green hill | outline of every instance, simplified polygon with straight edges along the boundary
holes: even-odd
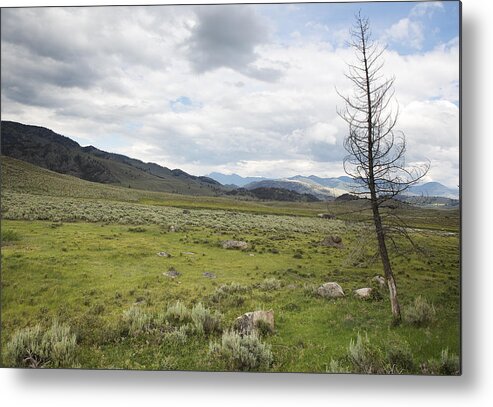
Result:
[[[144,190],[167,192],[192,195],[216,195],[222,191],[222,187],[218,182],[206,177],[197,177],[178,169],[172,170],[153,163],[146,163],[123,155],[104,152],[92,146],[82,147],[74,141],[45,128],[7,121],[1,121],[2,154],[63,174],[71,175],[83,180]]]

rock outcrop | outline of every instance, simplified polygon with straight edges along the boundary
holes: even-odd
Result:
[[[317,288],[317,294],[325,298],[340,298],[345,296],[344,292],[342,288],[338,283],[334,282],[328,282]]]

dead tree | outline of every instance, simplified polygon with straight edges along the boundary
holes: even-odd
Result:
[[[349,64],[347,77],[353,85],[353,94],[349,96],[339,95],[345,100],[345,107],[337,113],[349,124],[349,132],[344,141],[344,146],[348,154],[344,160],[344,171],[355,180],[358,187],[355,193],[369,198],[378,245],[379,252],[389,290],[393,322],[397,324],[402,320],[397,294],[397,288],[386,244],[386,231],[382,221],[381,210],[382,204],[400,194],[417,182],[428,172],[429,164],[411,167],[406,166],[405,160],[406,144],[404,134],[395,130],[399,111],[394,101],[394,78],[385,78],[382,73],[384,48],[372,40],[369,21],[358,14],[351,32],[351,40],[349,44],[355,51],[355,62]]]

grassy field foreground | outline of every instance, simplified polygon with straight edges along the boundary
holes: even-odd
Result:
[[[266,206],[275,212],[277,205],[271,205],[250,203],[246,211],[234,210],[235,201],[214,200],[206,197],[219,208],[187,209],[170,206],[156,195],[149,202],[87,197],[58,193],[54,184],[51,193],[35,194],[15,187],[2,189],[2,353],[4,365],[58,367],[201,370],[242,370],[296,372],[331,372],[457,374],[460,348],[460,283],[457,211],[402,210],[414,226],[433,225],[426,229],[411,229],[410,234],[423,251],[415,251],[400,237],[391,249],[404,319],[400,326],[390,327],[390,306],[385,292],[370,300],[359,300],[352,295],[355,289],[370,286],[372,277],[382,273],[372,232],[363,222],[320,219],[309,214],[321,208],[302,205],[303,216],[287,215],[283,206],[278,213],[265,213]],[[261,329],[258,337],[241,338],[230,332],[236,317],[253,310],[274,310],[275,330]],[[316,288],[328,281],[338,282],[345,291],[345,298],[328,300],[317,295]],[[229,238],[248,242],[248,250],[227,250],[221,244]],[[342,237],[343,247],[322,247],[318,243],[329,234]],[[34,342],[40,349],[15,360],[14,352]]]

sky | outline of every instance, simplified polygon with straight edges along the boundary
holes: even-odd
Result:
[[[406,164],[411,165],[430,161],[431,167],[424,181],[437,181],[451,187],[459,185],[459,3],[455,1],[434,2],[283,4],[194,6],[72,7],[3,9],[1,17],[1,118],[46,127],[81,143],[199,175],[215,172],[276,178],[312,174],[324,177],[344,175],[342,162],[346,154],[342,144],[349,128],[336,112],[345,105],[338,93],[352,94],[351,82],[345,77],[347,66],[354,58],[354,51],[346,45],[357,12],[369,18],[374,40],[388,47],[382,57],[386,77],[395,76],[395,98],[400,110],[396,128],[404,132],[407,143]]]

